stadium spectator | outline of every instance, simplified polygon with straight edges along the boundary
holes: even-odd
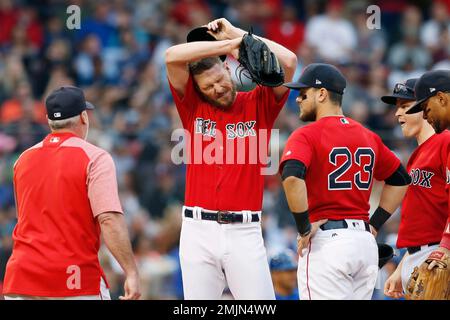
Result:
[[[343,1],[339,0],[332,0],[327,3],[326,12],[327,13],[310,18],[306,26],[306,41],[312,46],[316,48],[318,53],[321,58],[330,62],[331,63],[340,63],[347,62],[351,59],[353,52],[357,44],[357,36],[355,28],[348,20],[343,17]]]

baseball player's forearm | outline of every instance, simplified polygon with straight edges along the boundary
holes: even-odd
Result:
[[[167,49],[165,55],[165,59],[167,71],[167,75],[170,82],[181,99],[184,95],[184,91],[189,77],[188,63],[208,57],[218,56],[226,54],[233,54],[233,52],[237,52],[241,39],[236,39],[234,40],[210,41],[192,42],[173,46]]]
[[[307,192],[306,185],[304,180],[293,176],[285,178],[283,182],[283,186],[286,196],[287,201],[291,212],[303,212],[308,209]]]
[[[174,64],[185,64],[199,60],[204,58],[230,54],[239,47],[240,39],[236,39],[232,40],[212,41],[203,41],[186,43],[173,46],[167,49],[165,55],[165,60],[167,65]]]
[[[395,212],[395,211],[400,205],[404,197],[407,190],[408,185],[400,186],[394,186],[385,184],[383,188],[380,200],[379,206],[391,214]]]
[[[122,214],[110,212],[100,214],[98,218],[100,223],[101,230],[104,241],[107,247],[116,259],[124,271],[127,276],[134,274],[138,274],[137,268],[132,250],[128,232],[124,217]]]
[[[407,185],[397,186],[399,185],[391,185],[386,183],[383,188],[381,196],[379,205],[371,217],[369,223],[373,227],[377,233],[384,224],[391,216],[400,205],[402,201],[407,189]]]

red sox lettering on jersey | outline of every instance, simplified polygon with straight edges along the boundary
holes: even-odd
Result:
[[[225,125],[226,131],[226,135],[227,139],[244,138],[250,136],[256,136],[255,126],[256,124],[256,120],[252,120],[250,121],[234,123],[228,123]],[[216,129],[217,123],[211,119],[195,118],[195,133],[204,135],[205,136],[209,136],[215,138],[217,133]]]
[[[432,188],[431,179],[435,174],[432,172],[424,170],[418,169],[420,168],[415,168],[410,171],[410,175],[412,180],[411,184],[413,185],[417,185],[421,187],[428,188]]]

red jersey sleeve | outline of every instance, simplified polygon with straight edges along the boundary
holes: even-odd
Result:
[[[187,128],[187,125],[194,111],[193,107],[196,103],[199,98],[195,90],[193,80],[191,75],[189,75],[188,81],[185,89],[184,96],[180,97],[168,78],[168,81],[173,98],[178,112],[182,121],[184,128]]]
[[[376,161],[374,171],[374,176],[376,180],[382,181],[386,179],[392,175],[396,171],[400,164],[400,161],[390,149],[385,146],[381,139],[378,135],[374,134],[376,141],[378,145],[378,154],[376,154]]]
[[[298,129],[290,136],[285,146],[280,165],[279,171],[281,172],[283,168],[284,163],[288,160],[296,160],[300,161],[308,168],[311,162],[313,151],[312,145],[303,130]]]
[[[258,103],[258,111],[266,124],[268,128],[272,128],[273,124],[275,120],[278,116],[282,108],[286,102],[289,94],[289,89],[278,102],[272,88],[264,86],[257,86],[254,90]]]

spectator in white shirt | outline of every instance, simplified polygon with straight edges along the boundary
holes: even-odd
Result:
[[[308,44],[315,48],[320,57],[328,62],[341,63],[350,61],[352,54],[352,50],[354,50],[357,44],[357,34],[353,25],[347,20],[343,18],[343,5],[341,0],[332,0],[327,5],[325,14],[311,18],[307,24],[306,29],[306,40]]]

